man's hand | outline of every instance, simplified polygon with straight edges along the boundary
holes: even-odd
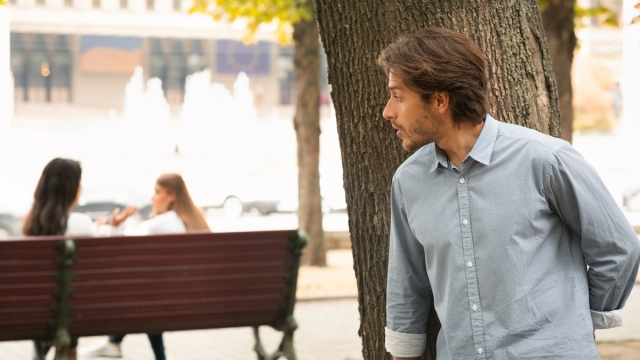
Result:
[[[121,208],[116,208],[112,213],[110,223],[111,221],[111,226],[116,227],[120,225],[123,222],[130,216],[136,212],[137,208],[134,206],[128,206],[122,213],[120,209]]]

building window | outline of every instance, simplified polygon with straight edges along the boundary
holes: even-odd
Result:
[[[123,9],[127,9],[128,7],[128,0],[120,0],[120,8]]]
[[[101,6],[101,0],[92,0],[92,4],[93,8],[100,8]]]
[[[154,9],[154,5],[155,1],[153,0],[147,0],[146,3],[147,10],[152,10]]]
[[[70,102],[71,98],[72,55],[69,46],[69,35],[58,35],[55,44],[50,72],[49,95],[49,102],[60,104],[65,104]]]
[[[173,0],[173,10],[176,11],[181,11],[181,0]]]

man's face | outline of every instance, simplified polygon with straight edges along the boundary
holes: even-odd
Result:
[[[397,130],[397,136],[402,139],[402,145],[405,150],[412,152],[429,143],[439,141],[442,137],[440,129],[440,125],[436,117],[435,112],[431,110],[432,104],[428,104],[424,102],[419,94],[408,88],[400,78],[390,71],[388,87],[390,92],[390,98],[384,110],[383,117],[391,122],[393,128]]]

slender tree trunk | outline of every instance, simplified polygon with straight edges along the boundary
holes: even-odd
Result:
[[[361,325],[359,333],[362,338],[364,358],[368,360],[389,359],[384,347],[386,288],[390,216],[389,193],[392,175],[407,155],[402,149],[389,123],[381,117],[388,95],[386,88],[387,78],[375,63],[379,52],[401,35],[429,26],[445,27],[463,32],[478,44],[485,54],[488,66],[489,90],[492,116],[502,121],[519,124],[556,136],[560,135],[557,91],[537,4],[534,0],[516,1],[446,0],[383,1],[373,0],[315,0],[317,17],[324,47],[328,58],[329,79],[332,87],[332,98],[335,105],[342,157],[355,271],[357,279]],[[439,324],[433,315],[427,329],[428,346],[423,359],[435,359],[435,342]]]
[[[560,109],[562,139],[572,142],[573,122],[572,83],[571,71],[576,40],[574,29],[574,12],[575,0],[549,0],[547,5],[541,8],[542,21],[548,43],[549,51],[552,62],[552,66],[555,74],[557,85]]]
[[[296,112],[294,120],[297,142],[298,180],[298,192],[299,206],[298,210],[299,228],[307,232],[309,242],[302,259],[304,265],[326,266],[319,179],[320,116],[319,112],[320,100],[320,64],[319,51],[320,47],[318,29],[316,20],[298,21],[293,27],[293,36],[295,49],[294,60],[294,69],[296,92]]]

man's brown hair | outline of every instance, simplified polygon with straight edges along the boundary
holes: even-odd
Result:
[[[439,91],[449,93],[454,122],[459,123],[466,121],[476,124],[482,123],[488,110],[487,83],[484,57],[478,46],[465,35],[461,33],[441,28],[426,28],[413,33],[405,35],[385,48],[378,57],[378,63],[388,75],[390,72],[401,78],[406,86],[419,94],[425,103],[429,102],[432,94]]]

